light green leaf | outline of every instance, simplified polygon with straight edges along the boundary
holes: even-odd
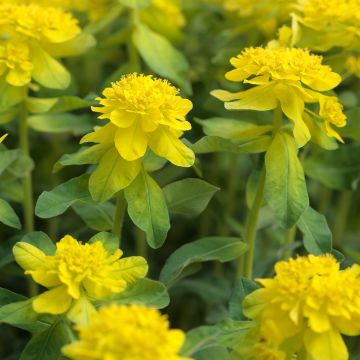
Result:
[[[102,204],[98,204],[92,201],[88,202],[77,202],[72,205],[73,209],[81,219],[85,222],[88,227],[97,231],[106,231],[112,229],[113,224],[114,220],[115,206],[108,202]]]
[[[50,191],[44,191],[39,197],[35,207],[35,212],[38,217],[45,218],[50,218],[62,214],[73,204],[79,201],[87,201],[91,200],[88,188],[89,175],[87,173],[76,178],[71,179],[63,184],[59,185]]]
[[[187,75],[189,67],[188,63],[184,55],[175,48],[173,46],[165,37],[152,31],[146,25],[138,23],[132,37],[134,43],[137,49],[148,66],[156,73],[161,76],[169,79],[173,81],[183,89],[186,93],[191,94],[192,90]]]
[[[41,231],[34,231],[36,232],[31,232],[26,234],[20,241],[25,242],[33,245],[38,248],[46,254],[46,255],[50,256],[54,255],[55,251],[56,251],[56,247],[54,243],[49,237],[48,235]]]
[[[32,77],[41,85],[47,88],[54,89],[65,89],[69,86],[71,79],[70,75],[63,65],[52,57],[45,51],[39,46],[33,44],[33,49],[31,53],[32,62],[34,66],[32,73]]]
[[[90,244],[99,241],[103,244],[104,248],[110,253],[114,253],[118,248],[119,250],[119,237],[111,233],[107,232],[100,232],[91,237],[89,241]]]
[[[295,224],[309,205],[309,200],[302,166],[297,156],[298,150],[293,137],[284,132],[279,132],[276,135],[265,156],[266,175],[264,197],[283,227],[290,228]]]
[[[11,303],[0,307],[0,322],[2,322],[27,331],[35,333],[43,331],[49,328],[54,318],[50,316],[41,316],[33,310],[32,305],[32,299],[28,299],[28,300]]]
[[[164,195],[162,190],[154,180],[147,174],[145,170],[142,170],[135,180],[125,190],[125,195],[128,205],[128,213],[133,222],[142,230],[147,234],[147,241],[152,248],[160,248],[165,241],[167,233],[170,228],[170,224],[168,211]]]
[[[166,307],[169,303],[170,299],[167,291],[165,286],[161,282],[148,279],[144,278],[138,280],[133,284],[129,286],[125,291],[106,300],[108,302],[119,304],[142,304],[151,307],[159,308],[160,309]]]
[[[341,190],[348,189],[351,191],[360,177],[360,144],[348,144],[340,147],[339,149],[332,151],[321,150],[311,155],[303,162],[306,175],[321,182],[323,184],[333,189]]]
[[[189,265],[209,261],[214,261],[227,262],[236,259],[245,252],[247,247],[246,244],[239,240],[239,238],[233,237],[206,237],[184,245],[169,256],[160,274],[160,280],[167,285],[176,281],[176,280]]]
[[[299,228],[302,232],[304,236],[304,245],[307,251],[316,255],[320,255],[326,253],[330,253],[332,250],[332,234],[330,229],[327,223],[325,216],[319,213],[310,207],[308,207],[299,219],[297,224]]]
[[[149,6],[151,2],[151,0],[118,0],[119,3],[130,8],[140,10],[138,9],[143,9]]]
[[[170,213],[174,213],[189,216],[195,216],[200,214],[206,207],[213,196],[220,189],[200,179],[193,179],[190,178],[182,180],[166,185],[163,189],[168,207]]]
[[[28,87],[27,86],[21,87],[16,87],[8,84],[5,79],[5,76],[1,76],[0,79],[0,110],[1,112],[9,110],[9,108],[19,103],[23,100],[24,100],[28,91]]]
[[[89,181],[89,189],[92,197],[96,202],[100,203],[110,199],[112,197],[119,191],[127,187],[135,179],[139,172],[141,167],[141,160],[137,160],[130,162],[125,160],[120,156],[115,148],[111,147],[101,158],[98,166],[95,171],[91,175]]]
[[[51,133],[70,133],[75,135],[79,135],[87,133],[91,131],[93,127],[91,121],[91,117],[87,115],[76,115],[68,113],[47,113],[45,114],[29,116],[28,119],[28,125],[33,129],[40,132]]]
[[[0,151],[0,176],[6,169],[12,174],[18,178],[21,178],[28,174],[33,168],[34,166],[33,160],[28,156],[23,153],[20,149],[14,150],[4,150]]]
[[[8,202],[2,199],[0,199],[0,222],[4,224],[17,229],[21,229],[21,224],[19,219],[17,215],[13,209]]]
[[[71,342],[74,337],[68,325],[63,321],[57,321],[44,331],[33,336],[26,346],[21,355],[19,360],[44,360],[57,359],[61,358],[62,354],[61,350],[63,346]]]
[[[194,152],[198,154],[210,153],[219,152],[226,152],[242,154],[260,153],[267,150],[271,143],[271,136],[266,135],[253,139],[246,140],[240,141],[235,141],[216,136],[206,136],[201,139],[194,144],[191,147]]]

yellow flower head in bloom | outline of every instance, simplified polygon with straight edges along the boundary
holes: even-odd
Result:
[[[78,326],[79,336],[79,340],[63,348],[63,353],[69,358],[73,360],[116,360],[120,359],[125,360],[185,360],[187,359],[178,355],[180,349],[185,339],[185,335],[182,330],[169,329],[169,323],[166,316],[162,315],[158,310],[139,305],[122,306],[110,305],[111,306],[102,307],[98,313],[92,315],[89,326]]]
[[[358,78],[360,78],[360,56],[351,56],[347,59],[345,67],[349,74],[354,75]]]
[[[149,146],[153,152],[178,166],[189,167],[194,163],[194,153],[179,139],[185,131],[191,129],[191,125],[185,118],[186,114],[192,109],[192,102],[178,96],[179,90],[166,81],[148,76],[131,74],[112,84],[112,87],[105,89],[103,93],[104,98],[97,98],[103,107],[92,107],[93,111],[100,112],[99,119],[109,119],[108,123],[98,130],[83,137],[82,142],[113,143],[121,157],[127,161],[139,161],[145,154]]]
[[[122,252],[119,248],[111,254],[105,249],[102,242],[98,241],[91,243],[82,244],[68,234],[56,244],[56,251],[54,255],[49,256],[36,247],[28,243],[20,242],[15,245],[13,251],[17,263],[25,270],[25,274],[30,275],[35,282],[50,289],[33,299],[33,309],[38,313],[61,314],[67,312],[68,317],[75,322],[85,323],[84,314],[96,311],[91,304],[92,300],[106,298],[113,294],[122,292],[128,285],[145,276],[148,269],[145,259],[141,257],[132,257],[121,259]]]
[[[235,69],[228,72],[225,77],[229,80],[246,84],[255,85],[251,89],[235,93],[221,90],[212,91],[212,95],[225,102],[225,108],[229,110],[255,110],[262,111],[271,110],[280,106],[283,112],[294,124],[294,136],[299,146],[304,145],[312,136],[303,118],[306,103],[324,103],[326,96],[321,93],[335,88],[341,81],[341,76],[332,71],[330,67],[322,64],[322,57],[311,54],[308,50],[303,49],[282,47],[266,48],[258,47],[256,48],[247,48],[239,55],[229,60]],[[324,120],[327,124],[326,129],[330,128],[330,123],[336,126],[344,126],[344,120],[330,121],[327,116]],[[331,129],[326,133],[331,136],[341,137]]]
[[[305,46],[315,50],[326,51],[333,47],[350,48],[358,48],[360,44],[360,1],[356,0],[329,0],[325,1],[319,0],[298,0],[295,8],[296,10],[293,19],[297,25],[301,26],[301,32],[297,35],[300,39],[301,46]]]
[[[342,360],[348,359],[348,353],[341,335],[355,336],[360,334],[360,265],[354,265],[342,271],[338,263],[332,255],[316,256],[311,255],[277,263],[275,269],[276,274],[274,278],[257,280],[263,287],[250,294],[244,301],[244,313],[248,317],[259,322],[260,339],[281,351],[287,352],[288,358],[297,353],[307,353],[311,359],[324,360],[331,358]]]

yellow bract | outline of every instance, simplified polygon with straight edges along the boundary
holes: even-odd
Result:
[[[122,292],[128,285],[145,276],[148,269],[145,259],[141,257],[132,257],[121,259],[122,251],[118,249],[110,255],[99,240],[93,243],[82,244],[68,234],[56,244],[56,253],[52,256],[47,256],[39,249],[28,243],[20,242],[15,245],[13,251],[17,263],[25,270],[25,274],[30,275],[35,282],[49,289],[49,290],[36,297],[33,302],[33,307],[36,312],[40,313],[61,314],[67,312],[68,317],[73,321],[79,323],[87,323],[87,314],[95,311],[91,302],[92,300],[105,298],[113,294]]]
[[[225,75],[228,80],[254,85],[251,89],[236,93],[220,90],[213,91],[212,95],[225,102],[226,110],[238,110],[245,109],[262,111],[271,110],[281,106],[282,112],[294,123],[294,136],[299,146],[303,146],[311,137],[310,130],[304,121],[305,103],[319,103],[323,109],[330,104],[333,112],[330,116],[321,111],[319,116],[323,119],[327,135],[341,139],[339,135],[331,128],[330,124],[337,126],[345,126],[345,117],[342,113],[340,104],[334,105],[334,100],[320,93],[335,88],[341,81],[341,76],[332,71],[330,67],[322,64],[322,57],[314,55],[304,49],[281,47],[263,48],[246,48],[240,55],[231,59],[231,64],[236,68]],[[336,116],[333,110],[336,106]]]
[[[104,90],[104,98],[97,98],[103,107],[92,107],[93,111],[103,113],[98,118],[111,120],[105,126],[83,137],[82,142],[113,143],[121,157],[128,162],[132,162],[142,158],[149,147],[153,152],[178,166],[188,167],[194,163],[194,153],[179,139],[185,131],[191,129],[191,125],[185,118],[186,114],[192,109],[192,102],[177,95],[179,90],[172,86],[166,81],[143,75],[131,74],[112,84],[112,87]]]
[[[185,339],[185,334],[180,330],[170,330],[168,319],[157,310],[138,305],[123,306],[111,305],[100,309],[99,313],[93,314],[89,326],[78,326],[79,336],[79,340],[63,348],[63,353],[72,360],[116,360],[120,359],[125,360],[186,360],[186,358],[179,356],[178,353]]]
[[[351,56],[347,59],[346,64],[346,70],[347,70],[349,74],[354,75],[359,78],[360,78],[360,56]]]
[[[355,336],[360,334],[360,265],[354,265],[341,272],[339,265],[331,255],[317,256],[311,255],[277,263],[275,268],[276,274],[273,279],[257,279],[264,287],[250,294],[244,301],[244,312],[246,316],[257,321],[259,325],[258,339],[272,348],[286,353],[289,359],[294,354],[305,351],[312,359],[325,360],[332,358],[340,360],[348,360],[348,353],[341,335]]]
[[[301,39],[301,45],[306,46],[312,49],[322,51],[326,51],[334,47],[338,47],[350,49],[359,48],[360,44],[360,2],[357,0],[298,0],[295,8],[296,10],[293,18],[296,24],[300,24],[302,29],[299,33],[295,34],[297,38]],[[297,29],[296,25],[294,28]]]

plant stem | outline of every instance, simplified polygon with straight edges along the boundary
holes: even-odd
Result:
[[[291,257],[292,255],[292,245],[294,242],[296,234],[297,228],[295,225],[286,232],[286,235],[284,245],[283,259],[285,260]]]
[[[122,238],[121,233],[122,235],[122,230],[124,217],[126,206],[126,202],[125,198],[124,193],[123,191],[120,191],[117,198],[115,215],[113,227],[112,231],[119,239],[119,246],[121,246],[121,242]]]
[[[147,249],[146,236],[144,232],[140,229],[136,227],[135,232],[136,253],[139,256],[143,256],[141,257],[147,258]]]
[[[262,205],[264,188],[265,182],[265,169],[263,169],[260,176],[254,200],[246,223],[244,236],[246,242],[248,246],[248,250],[245,254],[243,264],[240,264],[237,275],[240,277],[242,276],[252,278],[254,253],[256,234],[257,223],[259,215],[260,210]]]
[[[34,232],[34,207],[33,194],[32,179],[31,172],[27,173],[22,181],[23,185],[23,216],[25,225],[25,229],[26,233]],[[19,118],[19,131],[20,149],[22,150],[23,154],[28,156],[30,155],[29,146],[29,139],[27,119],[28,113],[25,104],[23,104],[20,109]],[[36,283],[29,277],[28,286],[29,296],[31,297],[35,296],[38,292],[38,287]]]
[[[338,204],[338,213],[336,218],[337,220],[334,227],[333,234],[334,246],[339,247],[343,241],[345,230],[352,201],[353,195],[352,191],[344,191],[341,195]]]

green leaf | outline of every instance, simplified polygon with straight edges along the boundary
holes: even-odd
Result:
[[[106,250],[111,254],[115,252],[119,247],[119,237],[111,233],[107,232],[101,232],[96,234],[90,238],[89,243],[94,243],[98,241],[100,241],[103,245]]]
[[[71,77],[69,73],[63,65],[52,57],[45,51],[39,46],[36,46],[33,44],[34,49],[31,53],[32,58],[32,62],[34,66],[32,73],[32,77],[41,85],[47,88],[54,89],[65,89],[70,85]]]
[[[174,213],[189,216],[195,216],[200,214],[206,207],[213,196],[220,189],[200,179],[193,179],[189,178],[169,184],[163,188],[168,207],[170,213]]]
[[[88,147],[81,147],[76,153],[68,154],[64,154],[58,161],[54,166],[54,172],[58,171],[66,166],[76,165],[95,164],[99,162],[101,158],[109,148],[109,144],[98,144]]]
[[[307,251],[316,255],[320,255],[324,253],[330,253],[332,250],[332,234],[330,229],[327,223],[325,216],[319,213],[310,207],[302,214],[297,224],[299,228],[302,232],[304,236],[304,245]]]
[[[134,9],[143,9],[149,6],[151,2],[151,0],[118,0],[119,3],[127,7]]]
[[[70,206],[79,201],[91,200],[88,188],[89,174],[85,174],[72,179],[56,187],[50,191],[44,191],[39,197],[35,207],[35,212],[38,217],[45,218],[50,218],[64,213]]]
[[[4,224],[17,229],[21,229],[21,224],[19,219],[17,215],[13,209],[8,202],[2,199],[0,199],[0,222]]]
[[[27,299],[26,297],[20,294],[15,293],[7,289],[3,288],[0,287],[0,307],[6,305],[10,303],[22,301]]]
[[[265,156],[266,175],[264,195],[266,200],[283,227],[290,228],[295,224],[309,205],[309,200],[302,166],[297,156],[298,150],[293,137],[284,132],[279,132],[276,135]]]
[[[353,139],[359,142],[360,142],[360,124],[359,120],[360,116],[360,107],[356,107],[346,111],[345,114],[347,117],[347,123],[345,127],[336,130],[342,137],[349,138]]]
[[[77,202],[72,205],[73,209],[81,219],[85,222],[88,227],[97,231],[106,231],[112,229],[113,223],[114,222],[115,206],[108,202],[102,204],[98,204],[92,201],[90,202]]]
[[[44,360],[57,359],[61,358],[62,354],[61,350],[63,346],[71,342],[73,336],[70,329],[67,324],[63,321],[58,321],[53,324],[46,330],[33,336],[26,346],[21,355],[19,360]]]
[[[246,278],[240,278],[236,283],[232,294],[229,301],[229,313],[232,319],[237,320],[244,320],[246,319],[242,312],[242,303],[246,296],[248,295],[260,287],[257,283],[250,279]]]
[[[196,122],[200,124],[203,128],[205,134],[211,136],[215,136],[223,138],[230,139],[251,138],[260,136],[272,130],[273,126],[271,125],[257,125],[250,122],[242,121],[235,119],[214,117],[209,119],[205,120],[196,119]]]
[[[160,309],[166,307],[169,303],[170,299],[167,291],[165,286],[160,282],[148,279],[138,279],[134,284],[130,285],[125,291],[106,300],[108,302],[119,304],[135,304],[139,303],[151,307],[159,308]]]
[[[87,133],[91,131],[93,127],[91,122],[91,118],[87,115],[76,115],[69,113],[47,113],[45,114],[29,116],[28,121],[29,126],[33,129],[40,132],[51,133],[70,133],[75,135],[79,135]]]
[[[13,175],[18,178],[22,178],[26,175],[30,173],[34,166],[33,160],[29,156],[24,154],[20,149],[15,150],[4,150],[0,151],[0,175],[6,170]]]
[[[360,177],[360,144],[349,144],[341,146],[339,149],[332,151],[320,150],[310,156],[303,162],[306,175],[321,182],[323,184],[333,189],[341,190],[348,189],[352,189]]]
[[[6,77],[1,75],[0,80],[0,111],[3,112],[9,110],[9,108],[21,102],[25,98],[28,91],[28,87],[27,86],[21,87],[16,87],[8,84],[5,79]]]
[[[188,74],[189,66],[187,61],[183,54],[176,49],[165,37],[152,31],[146,25],[138,23],[132,36],[132,39],[137,49],[146,63],[153,71],[161,76],[169,79],[173,81],[189,94],[192,92],[191,86],[188,80]]]
[[[32,299],[27,299],[29,300],[15,302],[5,305],[0,308],[0,322],[2,322],[27,331],[35,333],[38,332],[43,331],[49,328],[54,318],[50,316],[41,316],[33,310],[32,305]]]
[[[160,280],[168,285],[174,282],[189,265],[209,261],[214,261],[227,262],[236,259],[246,251],[247,245],[238,239],[240,238],[232,237],[206,237],[184,245],[169,256],[160,274]]]
[[[147,241],[152,248],[157,248],[161,247],[165,240],[170,226],[169,215],[164,195],[162,190],[154,180],[147,174],[145,170],[142,170],[135,180],[125,190],[125,197],[128,204],[128,213],[133,222],[142,230],[147,234]]]
[[[54,243],[49,237],[48,235],[41,231],[34,231],[36,232],[31,232],[25,235],[21,240],[22,242],[26,242],[31,244],[43,251],[46,255],[50,256],[54,255],[55,251],[56,251],[56,247]]]
[[[253,139],[238,141],[231,140],[216,136],[206,136],[201,139],[191,146],[192,150],[196,153],[201,154],[219,152],[227,152],[239,154],[244,154],[261,153],[267,150],[271,143],[271,137],[267,135],[266,135]]]

